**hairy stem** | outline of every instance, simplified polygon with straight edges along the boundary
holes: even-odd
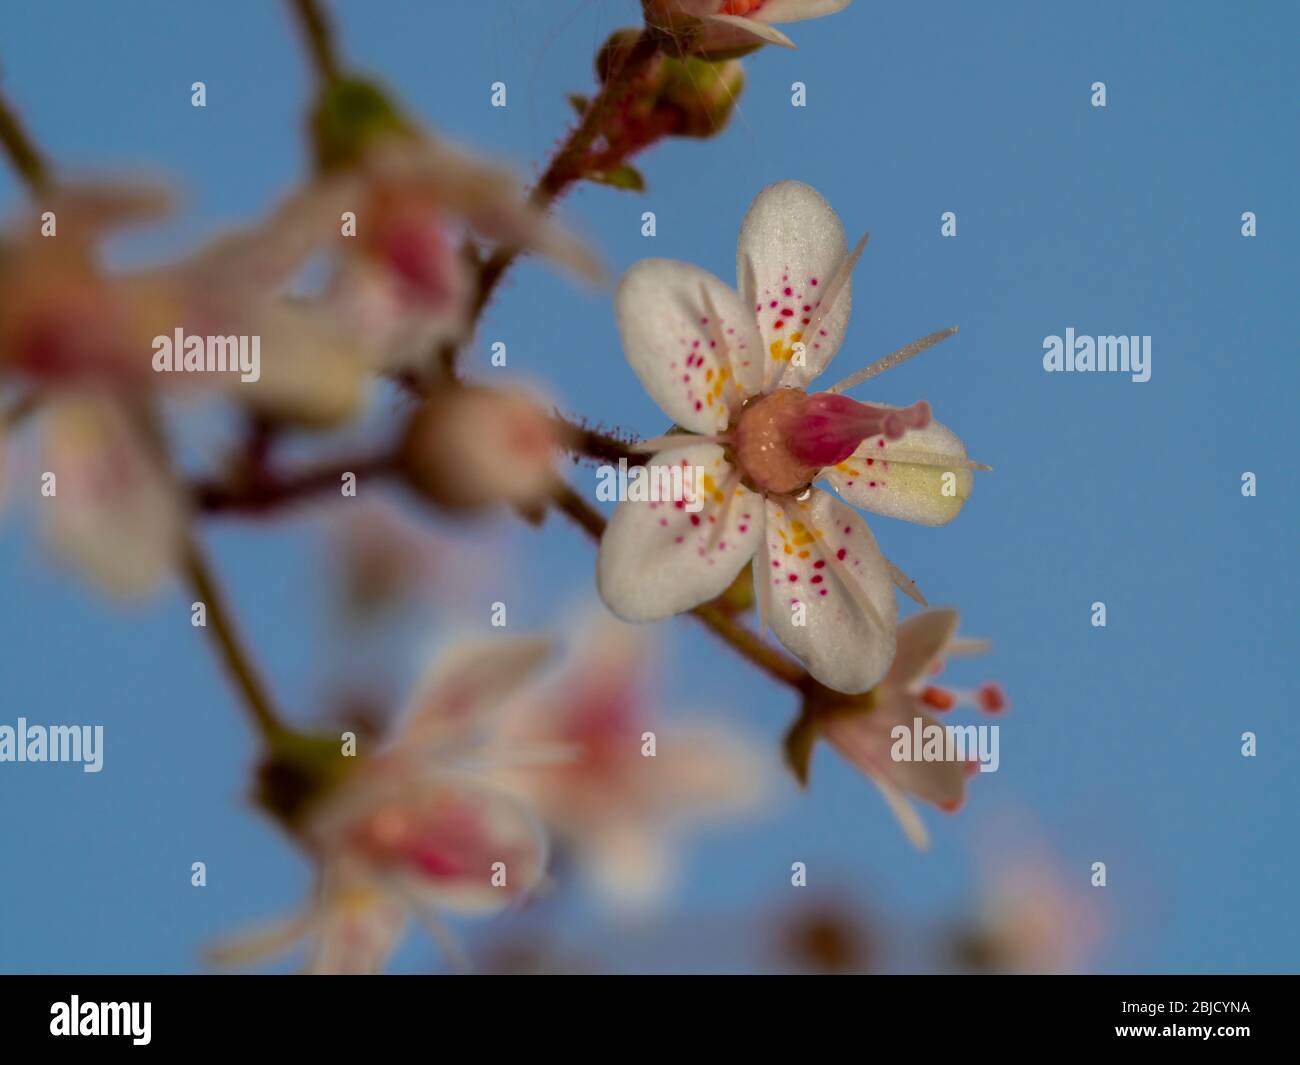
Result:
[[[630,447],[633,442],[577,424],[557,414],[551,418],[562,445],[566,450],[587,458],[614,463],[624,458],[630,466],[646,464],[650,456],[646,454],[632,451]]]
[[[599,93],[588,105],[581,121],[571,132],[550,162],[531,193],[531,203],[544,210],[548,208],[584,175],[586,155],[610,116],[622,102],[637,78],[660,49],[660,37],[654,30],[645,29],[624,56],[618,68],[610,72]],[[477,318],[486,306],[503,277],[519,255],[519,248],[497,248],[482,266],[473,314]]]

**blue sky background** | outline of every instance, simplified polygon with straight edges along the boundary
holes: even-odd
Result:
[[[790,862],[807,861],[813,885],[861,902],[903,928],[937,925],[974,905],[978,871],[1009,812],[1105,910],[1110,933],[1091,963],[1099,971],[1296,971],[1300,960],[1295,904],[1298,720],[1293,675],[1297,628],[1295,417],[1298,365],[1295,53],[1300,11],[1293,3],[882,4],[859,0],[842,16],[788,27],[798,51],[767,50],[747,60],[748,83],[733,125],[712,143],[670,142],[641,159],[647,196],[583,186],[560,211],[621,270],[644,255],[689,259],[732,281],[737,226],[752,196],[773,180],[811,182],[871,244],[856,273],[854,318],[832,379],[921,334],[959,322],[961,335],[882,379],[867,397],[900,404],[924,398],[995,473],[983,475],[957,523],[939,530],[873,520],[881,545],[938,603],[960,605],[966,631],[994,638],[995,652],[962,675],[1001,677],[1014,705],[1002,723],[1000,772],[982,776],[961,816],[925,812],[936,839],[927,855],[911,850],[870,785],[822,750],[806,796],[782,780],[776,805],[752,826],[693,840],[678,909],[687,924],[788,902]],[[0,764],[0,969],[26,971],[197,971],[199,947],[223,931],[294,908],[310,880],[305,864],[243,800],[251,742],[180,590],[126,613],[47,560],[20,484],[0,524],[0,721],[104,723],[107,764],[97,776],[72,766]],[[68,171],[144,171],[174,177],[186,196],[177,221],[131,249],[160,255],[264,209],[307,172],[301,121],[310,79],[280,4],[243,1],[12,4],[0,18],[4,88],[50,156]],[[507,159],[529,178],[570,121],[563,94],[591,88],[591,54],[612,28],[636,21],[633,0],[336,3],[346,56],[382,77],[434,129]],[[343,653],[328,611],[330,575],[319,522],[305,516],[279,524],[221,523],[208,536],[220,570],[280,700],[305,720],[318,710]],[[510,276],[479,337],[508,342],[512,371],[545,385],[565,409],[648,435],[664,426],[621,356],[608,294],[584,291],[531,262]],[[774,742],[794,713],[792,700],[685,619],[662,626],[664,706],[711,708]],[[567,616],[592,588],[593,546],[555,519],[542,530],[502,529],[512,562],[487,579],[455,622],[478,623],[477,605],[506,597],[518,628]],[[1042,339],[1072,326],[1080,333],[1152,335],[1153,378],[1043,373]],[[555,909],[566,942],[601,943],[601,912],[580,897]],[[742,966],[733,944],[711,958],[638,955],[638,940],[619,943],[619,966]],[[433,633],[388,645],[387,687],[402,692]],[[438,964],[431,947],[412,937],[396,967],[416,971]],[[507,82],[509,108],[488,107],[489,84]],[[1110,885],[1088,889],[1089,865],[1106,861]],[[209,887],[190,888],[190,862],[208,863]],[[940,239],[940,213],[958,213],[958,238]],[[190,107],[192,81],[207,81],[208,108]],[[1088,105],[1093,81],[1107,82],[1108,108]],[[658,237],[639,236],[644,209],[657,212]],[[5,172],[0,197],[16,208],[22,193]],[[1257,212],[1259,237],[1239,235],[1244,210]],[[1109,626],[1090,626],[1092,601],[1106,601]],[[808,84],[808,107],[789,106],[794,80]],[[1241,472],[1258,474],[1258,497],[1241,497]],[[1244,730],[1258,733],[1258,757],[1240,756]],[[490,374],[481,350],[468,365]]]

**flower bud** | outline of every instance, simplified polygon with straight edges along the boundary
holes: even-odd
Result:
[[[559,448],[558,433],[550,417],[524,393],[480,388],[457,388],[430,399],[411,420],[402,449],[402,462],[409,481],[416,489],[440,505],[452,510],[477,511],[501,502],[529,508],[545,501],[556,483],[554,464]]]
[[[721,131],[729,120],[744,84],[744,69],[737,60],[713,61],[691,57],[681,59],[669,58],[664,63],[660,96],[660,107],[672,108],[680,116],[674,132],[679,136],[708,137]]]
[[[310,119],[312,143],[318,169],[324,173],[357,164],[376,140],[386,136],[397,135],[409,137],[416,135],[414,127],[379,85],[362,78],[351,77],[331,81],[321,89]]]

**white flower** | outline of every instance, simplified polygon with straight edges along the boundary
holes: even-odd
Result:
[[[422,135],[385,137],[369,148],[355,167],[316,179],[299,197],[298,210],[324,216],[332,211],[331,231],[337,234],[341,215],[355,216],[355,233],[342,239],[325,295],[353,331],[368,338],[381,351],[384,368],[398,369],[418,366],[437,342],[463,342],[471,327],[477,293],[474,272],[459,249],[466,236],[542,254],[594,283],[603,279],[602,269],[591,250],[526,198],[513,174],[504,167]]]
[[[156,397],[196,392],[233,398],[275,416],[305,423],[331,422],[351,415],[360,405],[366,366],[360,346],[340,340],[335,322],[321,311],[276,295],[326,233],[319,217],[284,208],[257,228],[221,237],[189,259],[155,269],[109,273],[98,262],[99,244],[111,230],[162,215],[169,201],[160,190],[145,186],[90,183],[60,187],[41,200],[57,229],[44,236],[46,223],[30,207],[0,241],[0,376],[18,378],[40,390],[48,453],[40,470],[56,477],[43,510],[56,549],[81,565],[95,582],[118,595],[139,595],[153,591],[180,559],[185,506],[156,440],[151,440],[145,413]],[[247,383],[229,372],[162,374],[154,371],[155,337],[170,339],[178,328],[190,336],[258,336],[263,355],[259,380]]]
[[[970,492],[972,464],[955,434],[932,420],[926,402],[903,409],[857,403],[838,393],[932,343],[938,334],[888,357],[823,394],[805,391],[839,348],[850,316],[850,274],[863,245],[850,255],[839,218],[815,190],[799,182],[782,182],[760,192],[743,221],[737,252],[738,293],[702,268],[657,258],[636,263],[624,276],[615,299],[618,322],[628,360],[652,398],[689,435],[662,437],[650,466],[683,465],[705,469],[703,508],[694,514],[684,503],[624,502],[614,513],[599,548],[598,582],[605,604],[626,621],[651,621],[685,611],[722,593],[752,557],[760,617],[821,683],[844,693],[865,693],[884,675],[894,655],[895,582],[919,599],[902,573],[884,558],[863,518],[836,497],[810,485],[824,478],[844,500],[874,512],[933,526],[951,521]]]

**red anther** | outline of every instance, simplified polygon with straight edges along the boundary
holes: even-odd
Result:
[[[956,705],[956,698],[954,694],[945,689],[934,686],[928,686],[922,692],[920,697],[922,701],[932,708],[939,711],[949,711]]]
[[[978,700],[980,708],[987,713],[998,713],[1004,710],[1008,704],[1001,686],[994,682],[987,682],[978,688]]]
[[[938,804],[939,809],[947,813],[956,813],[961,809],[964,803],[964,797],[958,799],[946,802],[942,802]]]

